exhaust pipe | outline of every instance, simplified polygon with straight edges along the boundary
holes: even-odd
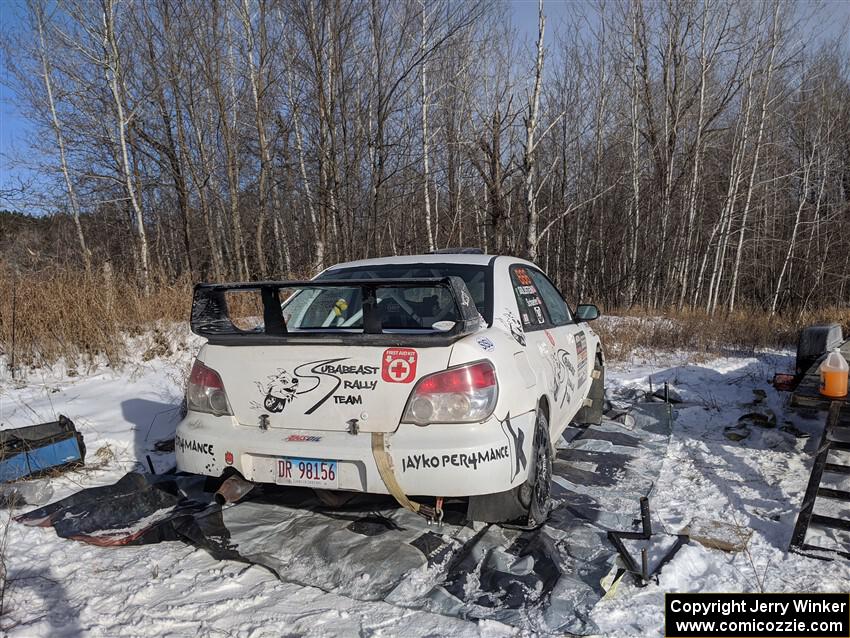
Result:
[[[234,474],[225,480],[216,492],[214,496],[215,501],[220,505],[235,503],[244,498],[247,494],[253,490],[256,484],[245,479],[241,475]]]

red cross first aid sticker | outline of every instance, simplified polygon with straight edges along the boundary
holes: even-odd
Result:
[[[417,354],[416,350],[404,348],[390,348],[384,351],[382,362],[382,379],[387,382],[394,383],[410,383],[416,378]]]

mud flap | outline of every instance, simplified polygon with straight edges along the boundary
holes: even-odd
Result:
[[[469,503],[467,513],[467,518],[472,521],[492,523],[497,523],[516,520],[528,515],[527,509],[522,506],[517,497],[515,488],[504,492],[469,497]]]
[[[580,424],[592,424],[597,425],[602,424],[604,404],[605,372],[604,364],[600,365],[598,358],[592,374],[592,382],[586,402],[589,401],[589,405],[584,405],[576,414],[575,423]]]

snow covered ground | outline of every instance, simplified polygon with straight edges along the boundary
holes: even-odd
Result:
[[[768,385],[773,373],[792,370],[792,353],[774,352],[731,356],[702,361],[685,353],[659,353],[608,364],[607,379],[610,398],[627,398],[666,381],[683,398],[660,479],[651,499],[655,526],[676,533],[696,518],[731,523],[753,530],[748,552],[729,554],[691,542],[663,570],[657,583],[639,589],[626,579],[596,606],[593,617],[605,636],[653,636],[662,634],[664,591],[845,591],[850,589],[850,561],[823,562],[786,552],[823,419],[803,419],[784,410],[784,396]],[[9,580],[0,627],[12,636],[127,636],[434,635],[487,636],[524,635],[522,630],[492,622],[473,623],[378,602],[364,602],[284,582],[262,568],[218,561],[179,542],[131,548],[102,548],[59,539],[52,530],[10,523],[6,542],[5,561]],[[150,334],[135,338],[139,362],[116,372],[102,365],[69,370],[61,366],[29,372],[24,380],[12,381],[0,366],[0,428],[12,428],[68,415],[84,434],[88,449],[88,468],[47,480],[55,500],[85,487],[114,482],[130,469],[141,469],[154,442],[173,433],[186,375],[199,340],[179,331],[172,335],[170,353],[161,352]],[[749,436],[736,443],[723,435],[746,412],[774,412],[777,427],[748,426]],[[150,454],[158,471],[174,464],[170,454]],[[764,391],[764,398],[754,405],[754,390]],[[9,514],[0,512],[4,529]]]

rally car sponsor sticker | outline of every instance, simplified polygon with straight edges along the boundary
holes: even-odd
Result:
[[[214,456],[214,448],[213,444],[198,441],[190,439],[186,439],[178,435],[179,436],[175,436],[175,448],[179,448],[181,452],[185,453],[188,451],[198,453],[205,455]]]
[[[577,368],[579,383],[582,384],[587,377],[588,360],[587,343],[587,338],[584,332],[579,332],[575,337],[577,356]]]
[[[283,439],[288,442],[319,442],[323,439],[321,436],[311,435],[296,434],[292,434]]]
[[[533,306],[533,309],[537,318],[538,323],[541,324],[545,323],[545,319],[540,306],[536,305],[537,306]]]
[[[485,351],[489,352],[495,350],[495,343],[490,339],[486,337],[482,337],[477,340],[478,345]]]
[[[402,458],[402,472],[405,473],[410,470],[431,469],[439,469],[453,467],[458,467],[466,469],[477,470],[480,465],[497,461],[510,460],[510,453],[508,445],[503,445],[477,450],[457,453],[435,454],[410,454]]]
[[[524,450],[525,433],[517,425],[516,429],[511,422],[511,417],[509,412],[505,420],[501,422],[503,432],[508,440],[508,446],[505,447],[509,452],[511,464],[510,481],[513,482],[519,473],[527,468],[528,462]]]
[[[415,379],[418,354],[415,349],[403,348],[388,348],[384,353],[382,359],[382,379],[387,382],[392,383],[410,383]]]
[[[292,402],[299,401],[299,397],[306,397],[298,409],[306,408],[304,415],[310,415],[330,399],[335,404],[363,404],[362,392],[375,390],[378,382],[376,378],[369,378],[378,373],[378,366],[361,364],[346,357],[337,357],[304,363],[297,366],[291,372],[280,368],[263,382],[254,382],[264,400],[251,402],[251,407],[256,410],[277,413],[281,412]]]

